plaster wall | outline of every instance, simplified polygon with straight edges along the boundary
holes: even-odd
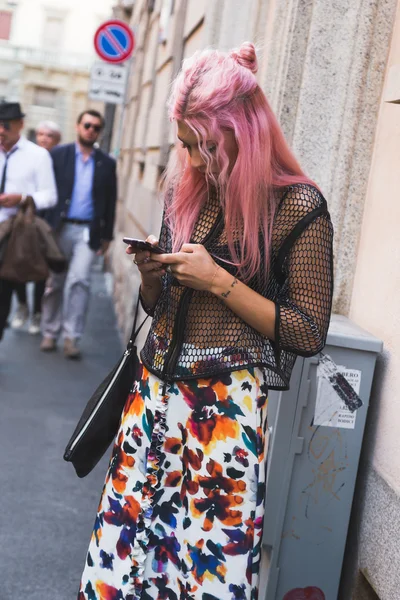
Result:
[[[350,311],[350,317],[384,341],[386,362],[381,384],[374,399],[379,408],[376,414],[376,433],[372,445],[372,464],[376,470],[396,492],[400,495],[400,446],[399,442],[400,414],[398,408],[400,391],[400,239],[399,234],[400,212],[399,192],[400,186],[400,105],[385,102],[389,72],[394,67],[400,67],[400,9],[396,17],[391,49],[378,122],[372,163],[364,212]]]

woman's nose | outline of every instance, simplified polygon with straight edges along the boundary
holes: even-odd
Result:
[[[194,151],[196,152],[192,152],[192,154],[190,158],[192,167],[197,169],[202,167],[205,166],[205,162],[202,157],[199,151]]]

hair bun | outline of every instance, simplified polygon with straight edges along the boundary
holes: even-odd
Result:
[[[252,73],[256,73],[258,69],[258,63],[254,44],[250,42],[244,42],[239,49],[231,52],[231,56],[242,66],[249,69]]]

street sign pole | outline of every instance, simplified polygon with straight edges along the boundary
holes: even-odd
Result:
[[[114,154],[118,158],[122,141],[123,121],[125,114],[125,108],[128,100],[129,78],[133,61],[132,55],[135,45],[135,36],[128,24],[123,21],[114,19],[102,23],[97,30],[94,37],[94,46],[97,53],[103,62],[95,63],[92,68],[89,92],[89,97],[95,100],[103,101],[109,104],[120,104],[121,108]]]
[[[128,61],[127,68],[127,74],[126,81],[125,85],[124,98],[121,109],[118,127],[117,137],[115,147],[113,151],[115,158],[118,158],[120,154],[122,139],[123,124],[125,113],[126,107],[128,102],[129,80],[134,59],[132,55]]]

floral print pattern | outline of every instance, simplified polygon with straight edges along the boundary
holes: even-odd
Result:
[[[251,600],[257,597],[264,506],[265,464],[267,441],[267,392],[263,370],[247,369],[208,379],[164,383],[141,365],[139,375],[126,402],[99,506],[77,600]]]

